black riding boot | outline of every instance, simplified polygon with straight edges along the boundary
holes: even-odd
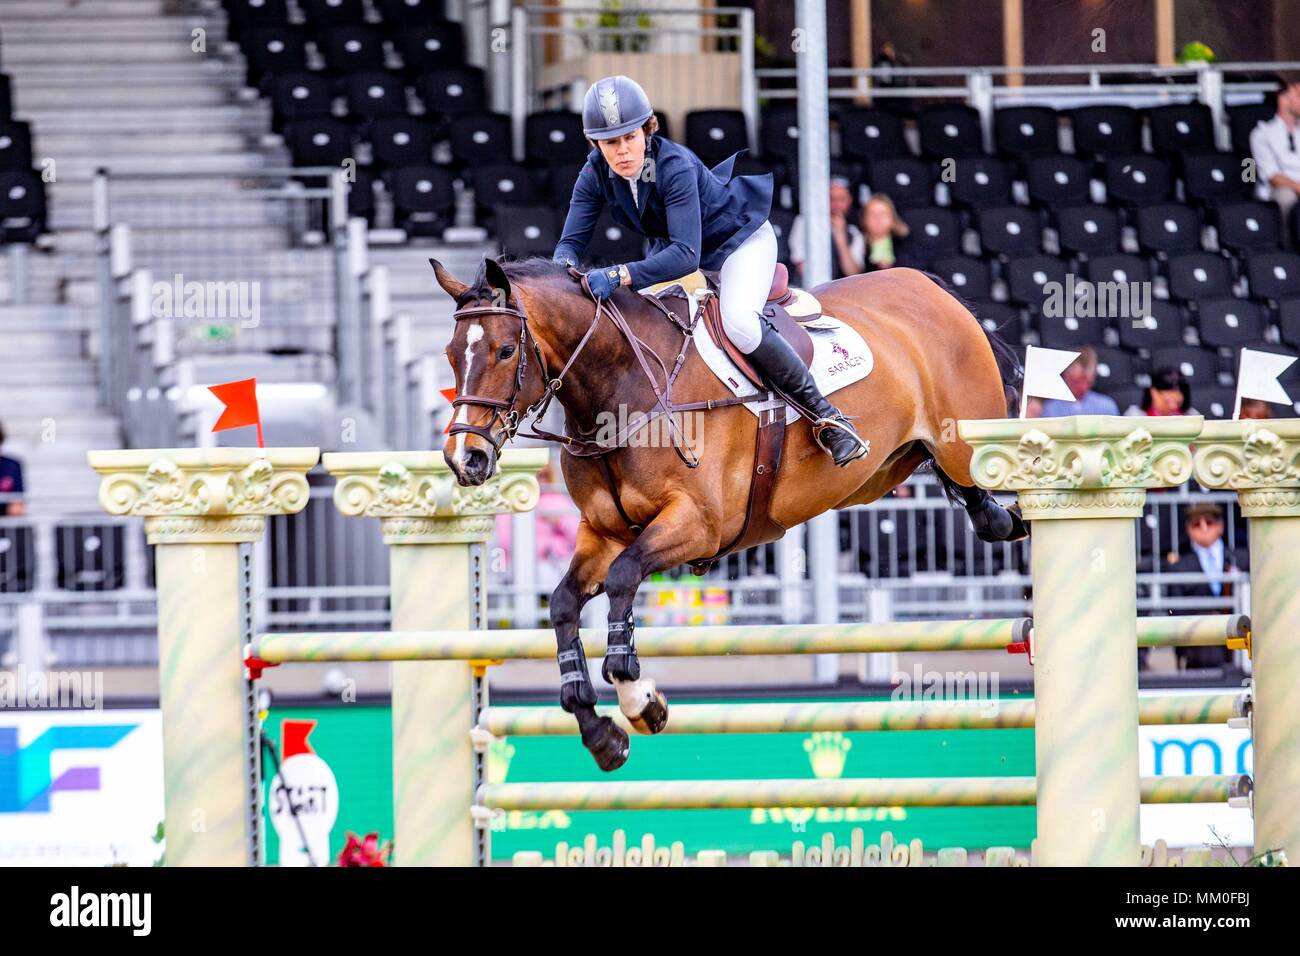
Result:
[[[842,413],[823,396],[802,360],[789,343],[771,324],[764,319],[761,323],[762,336],[759,346],[748,356],[752,363],[769,382],[790,398],[804,406],[824,422],[837,424],[816,429],[818,443],[830,453],[836,465],[844,466],[869,452],[869,443],[859,437]]]

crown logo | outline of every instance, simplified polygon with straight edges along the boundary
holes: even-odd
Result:
[[[493,784],[505,783],[507,777],[510,764],[515,753],[515,747],[506,740],[499,738],[495,738],[489,743],[486,758],[486,772],[487,782]]]
[[[803,746],[809,757],[810,763],[814,776],[819,779],[832,779],[842,777],[847,754],[853,744],[842,732],[815,732],[805,739]]]

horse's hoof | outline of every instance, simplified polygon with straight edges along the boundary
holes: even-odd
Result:
[[[635,681],[617,681],[615,685],[618,694],[620,709],[634,730],[642,734],[656,734],[666,726],[668,711],[666,699],[657,689],[654,681],[648,678]]]
[[[629,736],[610,717],[600,717],[590,734],[583,733],[583,742],[602,771],[610,772],[616,770],[626,763],[630,750]]]
[[[661,692],[655,691],[654,697],[637,716],[626,715],[630,724],[636,732],[650,735],[659,733],[666,727],[668,720],[668,709],[665,696]]]

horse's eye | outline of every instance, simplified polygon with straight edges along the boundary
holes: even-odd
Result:
[[[510,358],[515,352],[515,345],[506,345],[499,350],[498,355],[499,360],[504,360]]]

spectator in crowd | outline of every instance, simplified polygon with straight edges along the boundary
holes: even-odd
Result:
[[[832,280],[862,272],[866,258],[866,244],[861,231],[849,221],[849,214],[852,207],[852,194],[848,180],[838,176],[831,179],[829,194],[829,203],[832,243]],[[792,262],[802,281],[804,246],[804,220],[801,214],[796,216],[791,225],[788,245]]]
[[[1089,346],[1082,346],[1078,357],[1063,372],[1062,377],[1075,398],[1071,401],[1047,398],[1041,401],[1041,417],[1058,417],[1089,414],[1102,415],[1119,415],[1119,410],[1115,399],[1092,390],[1096,377],[1098,358],[1095,350]]]
[[[905,238],[909,233],[909,228],[899,215],[891,199],[885,193],[874,193],[863,209],[862,222],[868,248],[866,267],[867,271],[889,268],[896,263],[895,239]]]
[[[1239,415],[1239,419],[1269,419],[1273,417],[1269,402],[1257,399],[1242,399]]]
[[[1288,221],[1300,195],[1300,112],[1300,78],[1290,77],[1283,79],[1277,98],[1277,113],[1271,120],[1259,123],[1251,133],[1250,145],[1256,166],[1256,179],[1259,189],[1279,205],[1284,223]]]
[[[22,465],[17,459],[0,455],[0,513],[11,517],[25,515],[25,504],[20,497],[24,492]],[[0,427],[0,447],[4,446],[5,438],[2,424]]]
[[[1227,572],[1248,570],[1248,556],[1243,550],[1230,550],[1224,540],[1224,518],[1222,508],[1211,502],[1200,502],[1189,506],[1184,514],[1185,530],[1191,546],[1188,553],[1170,557],[1163,568],[1167,572],[1185,572],[1215,575]],[[1228,667],[1232,659],[1231,652],[1225,647],[1216,645],[1201,647],[1175,647],[1175,653],[1180,669]],[[1226,581],[1203,581],[1165,585],[1165,593],[1171,598],[1229,598],[1232,594],[1233,583]],[[1206,614],[1233,613],[1231,601],[1221,606],[1175,607],[1170,610],[1175,614]]]
[[[1171,416],[1200,414],[1191,406],[1190,384],[1177,368],[1164,368],[1155,371],[1151,377],[1151,383],[1143,392],[1140,405],[1141,413],[1148,416]]]

